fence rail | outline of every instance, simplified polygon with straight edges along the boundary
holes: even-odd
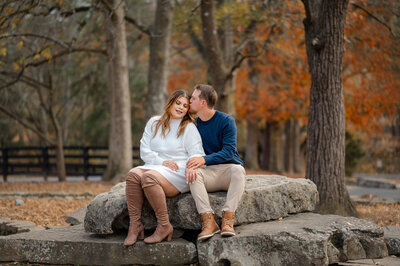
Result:
[[[0,164],[0,173],[3,177],[5,183],[8,175],[43,175],[46,180],[48,176],[56,175],[56,151],[54,146],[42,147],[1,147]],[[104,146],[64,146],[64,152],[66,171],[67,176],[84,176],[85,180],[90,176],[97,175],[103,175],[107,165],[108,153],[108,147]],[[140,165],[139,147],[133,146],[133,165]]]

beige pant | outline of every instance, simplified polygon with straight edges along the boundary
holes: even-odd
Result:
[[[213,165],[200,168],[197,171],[197,180],[190,185],[190,190],[196,204],[196,207],[199,214],[210,212],[214,213],[210,205],[207,192],[228,191],[226,201],[222,210],[226,210],[234,212],[237,208],[245,187],[245,170],[240,164],[221,164],[217,165]]]

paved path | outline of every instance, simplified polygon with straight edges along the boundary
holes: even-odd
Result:
[[[371,195],[376,196],[382,198],[391,198],[400,199],[400,190],[396,189],[392,189],[374,188],[367,187],[351,186],[347,186],[350,196],[356,196]]]
[[[351,176],[359,178],[400,178],[400,174],[381,174],[377,173],[373,174],[361,173],[355,173]]]

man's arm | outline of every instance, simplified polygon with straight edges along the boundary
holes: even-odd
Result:
[[[205,162],[206,165],[215,164],[221,164],[233,160],[236,149],[237,142],[236,138],[237,136],[237,130],[235,120],[230,116],[229,119],[225,120],[225,123],[223,127],[222,138],[222,147],[220,151],[204,156]]]
[[[224,163],[233,159],[236,149],[236,144],[237,142],[236,137],[237,131],[236,124],[233,118],[231,116],[226,122],[223,128],[222,149],[219,151],[205,156],[199,157],[191,157],[187,163],[187,168],[197,168],[203,165],[218,164]]]

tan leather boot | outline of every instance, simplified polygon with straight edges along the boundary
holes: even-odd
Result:
[[[141,214],[143,202],[144,197],[141,182],[141,176],[134,172],[135,171],[130,171],[127,176],[126,181],[126,198],[128,210],[130,221],[128,234],[124,242],[124,245],[127,246],[133,245],[138,239],[144,239],[144,228],[141,222]]]
[[[224,236],[235,236],[236,234],[234,230],[234,212],[227,211],[223,211],[222,216],[221,230],[222,229],[221,235]]]
[[[162,241],[167,237],[167,241],[171,241],[173,232],[173,228],[169,221],[168,212],[166,202],[166,197],[160,183],[156,177],[150,174],[145,173],[142,180],[143,188],[145,194],[156,215],[157,219],[157,227],[154,233],[150,236],[144,239],[144,242],[149,244],[153,243],[157,243]]]
[[[217,223],[215,222],[214,215],[214,214],[210,212],[208,213],[203,213],[201,214],[202,226],[202,231],[198,236],[198,241],[207,239],[215,235],[215,234],[220,232],[220,229]]]

